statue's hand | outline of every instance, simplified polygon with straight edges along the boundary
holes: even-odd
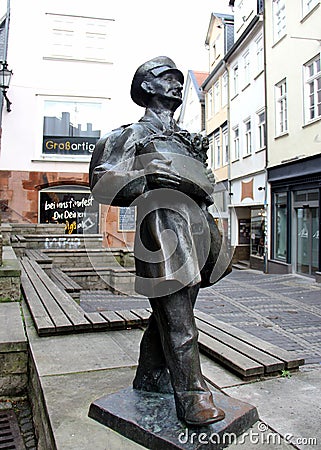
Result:
[[[208,179],[213,186],[215,185],[215,178],[214,174],[211,169],[211,167],[210,169],[209,167],[205,169],[205,172]]]
[[[155,159],[149,163],[146,167],[144,171],[148,187],[152,189],[159,188],[176,188],[180,185],[181,179],[179,175],[171,166],[172,160],[157,160]]]

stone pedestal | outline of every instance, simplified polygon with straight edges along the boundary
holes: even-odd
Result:
[[[256,408],[248,404],[227,396],[219,391],[213,391],[215,404],[224,410],[226,415],[225,420],[203,427],[189,427],[177,418],[174,399],[172,394],[163,394],[144,392],[128,388],[103,397],[90,404],[89,416],[108,427],[151,450],[166,450],[181,449],[188,450],[205,449],[218,450],[230,445],[233,441],[258,420],[258,416]]]

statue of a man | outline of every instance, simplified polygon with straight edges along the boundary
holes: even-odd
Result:
[[[172,116],[181,103],[184,78],[171,59],[161,56],[146,62],[139,67],[134,75],[131,88],[131,97],[135,103],[145,108],[145,115],[136,123],[119,128],[100,140],[93,155],[90,169],[92,194],[98,202],[120,206],[137,205],[137,226],[134,251],[136,270],[136,291],[148,297],[153,311],[141,342],[139,362],[133,385],[134,389],[174,394],[178,418],[190,425],[199,426],[222,420],[226,414],[215,406],[212,395],[201,373],[198,344],[198,334],[193,312],[199,289],[213,284],[211,277],[220,250],[222,239],[213,219],[206,208],[212,204],[213,176],[205,164],[208,140],[180,129]]]

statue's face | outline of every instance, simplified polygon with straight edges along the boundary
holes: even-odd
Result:
[[[180,105],[182,102],[182,94],[183,86],[179,80],[178,74],[170,72],[166,72],[154,78],[148,82],[148,83],[154,96],[164,97],[168,99],[176,100]]]

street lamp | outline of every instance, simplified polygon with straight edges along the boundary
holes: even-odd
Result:
[[[11,110],[11,103],[7,96],[7,89],[9,88],[11,77],[13,73],[12,71],[8,69],[7,64],[7,62],[1,62],[2,66],[2,67],[0,71],[0,88],[2,92],[4,99],[5,97],[7,110],[9,113]]]

